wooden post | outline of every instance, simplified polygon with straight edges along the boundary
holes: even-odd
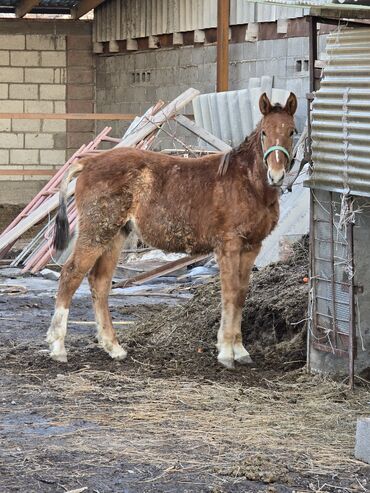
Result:
[[[218,0],[218,14],[217,37],[217,92],[228,91],[229,73],[229,24],[230,0]]]

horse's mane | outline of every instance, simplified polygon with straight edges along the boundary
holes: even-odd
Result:
[[[217,175],[221,177],[225,175],[230,167],[230,163],[235,156],[242,153],[248,156],[254,156],[251,152],[259,141],[261,128],[261,121],[260,121],[254,131],[248,136],[245,139],[240,145],[223,154],[218,168]],[[278,103],[274,105],[270,111],[270,113],[281,113],[285,111],[283,107]]]

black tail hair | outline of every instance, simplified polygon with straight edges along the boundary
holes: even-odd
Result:
[[[62,251],[66,249],[69,243],[70,239],[69,221],[68,220],[66,201],[63,196],[60,201],[59,209],[55,221],[55,229],[54,233],[53,244],[54,248],[58,251]]]

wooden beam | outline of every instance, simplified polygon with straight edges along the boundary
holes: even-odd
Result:
[[[71,9],[71,15],[74,20],[78,19],[90,11],[94,9],[104,2],[104,0],[82,0],[75,9]]]
[[[217,33],[217,92],[228,91],[229,73],[229,41],[230,7],[230,0],[218,0],[218,10]]]
[[[39,6],[40,1],[38,0],[20,0],[20,1],[16,7],[15,13],[17,18],[21,18],[25,16],[27,13],[31,12],[33,8]]]
[[[27,119],[34,120],[32,119],[51,120],[111,120],[130,121],[134,119],[136,115],[130,114],[122,114],[88,113],[0,113],[0,119]]]
[[[227,152],[233,148],[203,128],[200,127],[195,123],[188,118],[183,115],[179,115],[174,118],[179,124],[204,141],[209,144],[217,150],[223,152]]]
[[[121,281],[117,282],[113,284],[112,289],[114,289],[122,287],[126,287],[133,284],[143,284],[143,283],[158,277],[171,273],[184,267],[188,266],[197,262],[208,258],[211,254],[207,254],[203,255],[198,255],[188,256],[174,261],[168,262],[164,265],[147,272],[142,273],[134,277]]]

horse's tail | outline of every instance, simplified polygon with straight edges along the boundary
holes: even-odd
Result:
[[[58,251],[62,251],[66,249],[69,243],[70,237],[68,216],[67,213],[67,196],[68,184],[75,175],[81,172],[84,166],[84,162],[78,161],[70,166],[63,178],[61,184],[59,194],[59,209],[55,221],[55,229],[53,243],[54,248]]]

